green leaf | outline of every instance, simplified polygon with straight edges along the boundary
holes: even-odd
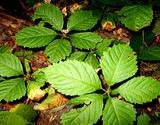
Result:
[[[96,72],[91,66],[86,63],[81,62],[74,60],[75,61],[68,60],[68,61],[57,64],[53,65],[55,66],[50,66],[43,70],[46,75],[47,81],[52,84],[52,86],[58,90],[60,92],[67,95],[80,95],[96,91],[97,90],[101,89],[101,83]]]
[[[132,6],[126,6],[121,9],[119,14],[120,14],[121,17],[120,18],[121,23],[125,25],[128,29],[135,31],[137,31],[145,27],[150,25],[152,21],[153,17],[153,11],[151,6],[143,5],[134,5]]]
[[[143,114],[143,115],[138,116],[137,122],[138,121],[137,125],[149,125],[150,119],[150,118],[147,114]]]
[[[10,51],[11,48],[9,46],[3,45],[4,46],[0,46],[0,51],[1,55],[3,53],[11,53],[11,49]]]
[[[60,9],[59,8],[54,6],[55,5],[49,4],[44,4],[40,6],[35,12],[32,17],[33,20],[41,18],[43,21],[50,23],[53,27],[55,29],[60,31],[61,29],[62,31],[63,25],[63,21],[64,23],[63,19],[63,15]]]
[[[96,55],[92,54],[88,54],[88,55],[84,61],[85,62],[89,64],[95,69],[97,69],[99,66],[99,62],[97,58],[96,59]]]
[[[70,60],[74,60],[83,61],[86,57],[88,53],[86,52],[77,51],[77,52],[72,53],[68,59]]]
[[[84,101],[88,101],[89,103],[81,108],[76,109],[72,109],[72,110],[68,112],[63,114],[61,117],[62,121],[61,122],[62,125],[81,125],[83,122],[83,125],[92,125],[96,123],[102,114],[103,104],[103,96],[96,94],[91,94],[87,95],[83,95],[79,97],[72,99],[70,103],[76,104],[80,104],[86,102]]]
[[[27,27],[23,29],[16,34],[16,41],[18,45],[31,48],[36,48],[45,46],[49,44],[56,36],[56,32],[53,31],[53,30],[43,27],[37,26],[33,26],[31,27]]]
[[[84,32],[82,33],[76,33],[71,35],[71,41],[73,45],[74,46],[81,49],[84,48],[84,49],[95,48],[96,44],[102,41],[103,39],[98,34],[91,32]]]
[[[117,99],[111,98],[109,96],[109,98],[106,103],[103,113],[102,121],[103,119],[103,125],[133,125],[133,121],[135,121],[136,116],[136,112],[132,105],[128,103],[121,101]]]
[[[160,60],[160,47],[158,46],[153,47],[145,48],[141,49],[139,57],[140,58],[138,59],[151,61],[156,60]]]
[[[2,82],[0,82],[0,101],[3,100],[8,101],[6,102],[17,100],[15,99],[19,99],[24,96],[25,96],[26,92],[26,89],[25,84],[23,80],[24,79],[17,78],[15,79],[6,80]]]
[[[137,69],[136,63],[137,64],[136,60],[136,56],[134,54],[132,50],[128,45],[124,44],[118,44],[120,45],[116,45],[111,48],[106,52],[104,52],[103,56],[100,62],[100,64],[102,68],[103,74],[108,85],[112,85],[116,83],[120,82],[132,76],[136,73]]]
[[[11,109],[10,112],[13,112],[18,115],[22,117],[29,122],[34,122],[37,116],[36,110],[35,112],[32,107],[28,105],[23,104],[19,104],[17,105],[16,106],[16,107]]]
[[[28,122],[24,119],[22,119],[24,118],[20,116],[15,113],[11,113],[7,111],[0,111],[0,125],[28,125]]]
[[[96,50],[97,48],[96,52],[98,55],[103,56],[103,52],[107,52],[109,48],[110,44],[111,46],[112,40],[113,39],[103,39],[101,42],[96,45]]]
[[[141,77],[137,77],[132,79],[125,83],[115,90],[116,91],[123,97],[128,101],[132,103],[142,104],[147,102],[151,102],[153,98],[154,100],[159,94],[160,96],[160,82],[150,77],[146,77],[142,76]]]
[[[23,75],[23,70],[20,60],[15,56],[11,54],[3,53],[4,54],[0,54],[0,75],[3,76],[7,77],[16,76]]]
[[[47,46],[46,51],[45,49],[45,54],[50,57],[51,62],[54,62],[55,63],[64,59],[68,56],[69,56],[72,50],[72,48],[68,40],[62,39],[57,39],[55,40]]]
[[[67,24],[67,28],[68,30],[72,30],[83,31],[88,30],[94,27],[96,24],[99,18],[98,19],[96,15],[94,15],[94,13],[90,10],[79,10],[75,12],[69,17],[69,19]]]
[[[152,30],[154,34],[159,35],[160,33],[160,18],[158,19],[157,19],[154,25],[154,26],[153,30]]]

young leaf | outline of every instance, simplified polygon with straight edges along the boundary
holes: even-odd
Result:
[[[49,44],[56,36],[56,32],[53,31],[53,30],[43,27],[37,26],[33,26],[31,27],[27,27],[23,29],[19,32],[16,35],[16,41],[18,45],[31,48],[36,48],[45,46]]]
[[[97,75],[95,70],[88,64],[74,60],[75,61],[68,60],[68,61],[57,64],[53,65],[55,66],[50,66],[43,70],[46,75],[47,81],[52,84],[52,86],[58,90],[60,92],[67,95],[80,95],[96,91],[97,90],[101,89],[101,83]]]
[[[45,54],[50,57],[51,62],[54,62],[55,63],[62,60],[63,59],[64,59],[68,56],[69,56],[72,50],[72,48],[68,40],[62,39],[57,39],[55,40],[47,46],[46,51],[45,49]]]
[[[143,114],[143,115],[138,116],[137,122],[138,120],[137,125],[149,125],[150,119],[150,118],[147,114]]]
[[[63,114],[61,117],[62,121],[61,122],[62,125],[81,125],[83,122],[83,125],[92,125],[96,123],[102,114],[103,104],[103,97],[101,95],[95,94],[91,94],[87,95],[83,95],[79,97],[72,99],[70,103],[71,105],[71,103],[76,104],[81,104],[87,102],[85,101],[90,102],[85,106],[84,106],[81,108],[76,109],[72,109],[72,110],[68,112]]]
[[[23,104],[20,104],[16,105],[16,107],[11,109],[10,112],[13,112],[18,115],[22,117],[29,122],[34,122],[35,118],[36,120],[37,115],[36,111],[34,111],[32,107],[28,105]]]
[[[77,52],[72,53],[68,59],[70,60],[74,60],[83,61],[86,57],[88,53],[86,52],[77,51]]]
[[[147,102],[151,102],[153,98],[154,100],[159,94],[160,96],[160,82],[150,77],[146,77],[142,76],[141,77],[137,77],[130,80],[115,90],[116,91],[123,97],[128,101],[132,103],[142,104]]]
[[[160,60],[160,47],[158,46],[153,47],[145,48],[141,49],[139,57],[139,59],[144,60],[153,61],[154,60],[158,60],[156,61]]]
[[[96,50],[97,48],[96,52],[98,55],[103,56],[103,52],[105,51],[106,53],[109,49],[110,44],[111,46],[112,40],[113,39],[103,39],[101,42],[96,45]]]
[[[69,20],[67,24],[67,29],[70,30],[84,31],[90,29],[94,27],[98,20],[97,16],[95,15],[94,14],[92,11],[88,10],[79,10],[75,12],[69,17]]]
[[[131,6],[126,6],[121,9],[119,15],[120,13],[121,18],[120,16],[120,20],[122,23],[123,24],[129,29],[135,31],[137,31],[145,27],[150,25],[152,21],[153,17],[153,11],[151,6],[143,5],[135,5]]]
[[[95,48],[96,44],[102,41],[103,40],[98,34],[91,32],[86,32],[82,33],[76,33],[71,35],[71,41],[73,45],[74,46],[78,48],[82,49],[85,48],[83,49]]]
[[[160,18],[158,19],[157,19],[154,25],[153,32],[155,35],[159,35],[160,33]]]
[[[54,6],[55,5],[49,4],[44,4],[40,6],[35,12],[32,17],[33,20],[41,18],[43,21],[50,23],[53,27],[55,29],[61,31],[63,27],[63,21],[64,23],[63,19],[63,15],[60,9],[59,8]]]
[[[0,54],[0,76],[10,77],[12,76],[16,76],[23,75],[23,70],[20,60],[15,56],[11,54],[3,53],[4,54]]]
[[[106,103],[103,113],[103,118],[102,116],[103,124],[104,125],[132,125],[134,120],[135,120],[136,116],[136,112],[132,105],[128,103],[121,101],[117,99],[111,98],[109,96],[109,98]]]
[[[99,62],[97,58],[96,59],[96,55],[92,54],[88,54],[88,55],[84,61],[85,62],[89,64],[95,69],[97,69],[99,66]]]
[[[3,53],[10,53],[11,52],[10,48],[11,49],[9,46],[3,45],[4,46],[0,46],[0,51],[1,55]]]
[[[0,111],[0,125],[28,125],[28,122],[24,119],[22,119],[24,118],[20,116],[15,113],[13,113],[6,111]]]
[[[8,101],[6,102],[17,100],[15,99],[20,99],[21,97],[25,95],[26,91],[25,83],[24,83],[23,79],[17,78],[15,79],[6,80],[2,82],[0,82],[0,101],[3,100]]]
[[[116,45],[111,48],[106,52],[104,52],[103,56],[100,62],[105,79],[106,80],[108,85],[112,85],[116,83],[120,82],[132,76],[136,73],[137,69],[136,63],[137,64],[136,60],[136,56],[134,54],[132,50],[128,45],[124,44],[118,44],[120,45]]]

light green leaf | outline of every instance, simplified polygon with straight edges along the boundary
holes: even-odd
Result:
[[[98,34],[91,32],[85,32],[81,33],[76,33],[71,35],[71,41],[73,45],[74,46],[81,49],[84,48],[84,49],[95,48],[95,47],[97,43],[102,41],[103,39]]]
[[[103,118],[102,116],[103,124],[104,125],[133,125],[133,121],[135,121],[136,115],[136,111],[131,104],[121,101],[117,99],[111,98],[109,96],[109,98],[106,103],[103,113]]]
[[[160,47],[158,46],[153,47],[145,48],[141,49],[139,57],[139,59],[144,60],[153,61],[154,60],[158,60],[156,61],[160,60]]]
[[[18,115],[22,117],[29,122],[34,122],[37,116],[36,110],[35,112],[32,107],[28,105],[23,104],[19,104],[14,107],[16,108],[13,108],[9,111],[12,112],[13,112]]]
[[[74,60],[83,61],[86,57],[88,53],[86,52],[77,51],[77,52],[72,53],[68,59],[70,60]]]
[[[112,40],[113,39],[103,39],[101,42],[96,45],[96,50],[97,48],[96,52],[98,55],[103,56],[103,52],[107,52],[109,48],[110,44],[111,46]]]
[[[15,113],[11,113],[7,111],[0,111],[0,125],[28,125],[28,122],[24,119],[22,119],[24,118],[20,116]]]
[[[10,77],[12,76],[16,76],[23,75],[23,70],[20,60],[15,56],[11,54],[3,53],[4,54],[0,54],[0,76]]]
[[[90,10],[79,10],[75,12],[69,17],[69,19],[67,25],[67,29],[70,30],[74,30],[83,31],[88,30],[94,27],[97,22],[99,18],[98,19],[96,14],[95,16],[94,13]]]
[[[103,74],[108,85],[112,85],[116,83],[120,82],[132,76],[136,73],[137,69],[136,63],[137,64],[136,60],[136,56],[134,54],[132,50],[129,46],[130,45],[122,44],[118,44],[120,45],[116,45],[111,48],[106,52],[104,52],[103,56],[100,62],[100,64],[102,68]]]
[[[25,84],[23,80],[24,79],[17,78],[15,79],[6,80],[2,82],[0,82],[0,101],[3,100],[8,101],[6,102],[17,100],[15,99],[19,99],[24,96],[25,96],[26,92],[26,89]]]
[[[143,5],[134,5],[132,6],[126,6],[121,9],[119,14],[120,14],[121,17],[120,18],[121,23],[125,25],[128,29],[135,31],[137,31],[145,27],[150,25],[152,21],[153,17],[153,11],[151,6]]]
[[[55,40],[47,46],[46,51],[45,49],[45,54],[50,57],[50,61],[55,63],[64,59],[68,56],[69,56],[72,50],[72,48],[68,40],[62,39],[57,39]]]
[[[43,27],[37,26],[33,26],[31,27],[27,27],[23,29],[16,34],[16,40],[17,44],[24,47],[35,48],[42,47],[48,45],[56,36],[56,32],[53,31],[53,30]]]
[[[84,61],[85,62],[89,64],[95,69],[97,69],[99,66],[99,62],[97,58],[96,59],[96,55],[92,54],[88,54],[88,55]]]
[[[86,102],[86,101],[90,102],[81,108],[76,109],[72,109],[72,110],[68,112],[63,114],[61,117],[62,121],[61,122],[62,125],[92,125],[96,123],[102,114],[103,104],[103,96],[96,94],[91,94],[87,95],[83,95],[79,97],[72,99],[70,103],[71,105],[71,103],[76,104],[81,104]]]
[[[147,114],[143,114],[143,115],[138,116],[137,122],[138,120],[137,125],[149,125],[150,119],[150,118]]]
[[[81,62],[74,60],[75,61],[68,60],[68,61],[57,64],[54,64],[54,66],[50,66],[43,70],[46,75],[47,81],[52,84],[52,86],[58,90],[60,92],[67,95],[80,95],[96,91],[97,90],[101,89],[101,83],[96,72],[89,64],[82,62]]]
[[[63,21],[64,23],[63,19],[63,15],[60,9],[59,8],[54,6],[55,5],[49,4],[44,4],[40,6],[35,12],[32,17],[33,20],[41,18],[43,21],[50,23],[53,27],[55,29],[60,31],[61,29],[62,31],[63,25]]]
[[[151,102],[153,98],[154,100],[159,94],[160,96],[160,82],[150,77],[146,77],[142,76],[141,77],[137,77],[130,80],[115,90],[116,91],[123,97],[128,101],[132,103],[142,104],[147,102]]]

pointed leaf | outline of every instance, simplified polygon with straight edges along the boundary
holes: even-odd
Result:
[[[91,32],[86,32],[82,33],[76,33],[71,35],[71,41],[73,45],[74,46],[81,49],[84,48],[84,49],[95,48],[95,47],[97,43],[102,41],[103,39],[98,34]]]
[[[136,31],[137,31],[145,27],[150,25],[152,21],[153,17],[153,11],[151,6],[143,5],[135,5],[131,6],[127,6],[123,7],[120,11],[120,17],[121,15],[120,19],[121,23],[125,25],[125,26],[131,30]]]
[[[86,52],[77,51],[77,52],[72,53],[68,59],[70,60],[74,60],[83,61],[86,57],[88,53]]]
[[[92,54],[88,54],[88,55],[84,61],[85,62],[89,64],[95,69],[97,69],[99,66],[99,62],[97,58],[96,59],[96,55]]]
[[[127,45],[123,44],[119,44],[114,46],[106,52],[104,52],[104,56],[102,58],[100,62],[105,79],[106,80],[108,85],[112,85],[116,83],[120,82],[132,76],[136,73],[137,69],[136,63],[137,65],[136,58],[136,57],[133,52],[131,48]]]
[[[154,78],[148,77],[140,76],[142,77],[138,77],[134,78],[122,85],[118,88],[115,91],[119,92],[121,96],[125,98],[125,100],[130,101],[128,102],[142,104],[147,102],[151,102],[153,98],[154,100],[159,94],[160,96],[160,82],[153,79]]]
[[[16,40],[17,44],[24,47],[35,48],[42,47],[48,45],[56,36],[56,32],[53,31],[53,30],[43,27],[37,26],[33,26],[31,27],[27,27],[23,29],[16,34]]]
[[[47,81],[52,84],[52,86],[58,90],[60,92],[67,95],[80,95],[96,91],[97,90],[101,89],[101,83],[95,70],[89,65],[85,63],[74,60],[75,61],[68,60],[68,61],[57,64],[55,64],[54,66],[46,67],[48,68],[44,69],[44,73],[46,74]]]
[[[136,116],[136,112],[132,105],[128,103],[121,101],[117,99],[111,98],[109,98],[106,103],[104,110],[102,119],[103,121],[103,125],[132,125],[134,120],[135,120]]]
[[[33,20],[41,18],[43,21],[50,23],[53,27],[55,29],[60,31],[61,29],[62,31],[63,25],[63,21],[64,23],[63,19],[63,15],[60,9],[59,8],[54,6],[55,5],[49,4],[44,4],[40,6],[35,12],[32,17]]]
[[[2,82],[0,82],[0,101],[3,100],[8,101],[6,102],[17,100],[15,99],[20,99],[23,95],[24,97],[26,93],[26,89],[25,84],[23,80],[24,79],[22,79],[16,78],[18,79],[14,79],[6,80]]]
[[[64,59],[68,56],[69,56],[72,50],[72,48],[68,40],[62,39],[57,39],[55,40],[47,46],[46,51],[45,49],[45,54],[50,57],[51,62],[55,62],[55,63],[62,60],[63,59]]]
[[[72,99],[70,103],[77,104],[85,103],[85,101],[86,101],[90,102],[85,106],[84,106],[81,108],[76,109],[72,109],[72,110],[68,112],[63,114],[61,118],[62,119],[61,124],[64,125],[81,125],[83,122],[83,125],[92,125],[96,123],[100,117],[102,113],[103,105],[103,97],[101,95],[95,94],[90,94],[88,95],[83,95],[79,97]]]
[[[0,54],[0,76],[10,77],[12,76],[16,76],[23,75],[23,70],[22,65],[19,59],[15,56],[11,54],[3,53],[4,54]]]
[[[95,14],[91,11],[89,10],[79,10],[75,12],[69,17],[68,23],[67,26],[68,31],[69,30],[73,30],[84,31],[90,29],[94,27],[98,20],[97,15],[93,15]]]

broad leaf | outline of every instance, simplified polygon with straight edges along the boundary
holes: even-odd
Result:
[[[83,31],[93,28],[97,22],[99,18],[98,19],[96,14],[95,16],[94,13],[92,11],[88,10],[80,10],[75,12],[69,17],[69,18],[67,26],[68,31],[69,30],[74,30]]]
[[[137,65],[136,58],[136,57],[133,52],[131,48],[127,45],[123,44],[118,44],[120,45],[116,45],[111,48],[106,52],[104,52],[102,59],[101,58],[100,64],[102,68],[103,74],[108,85],[112,85],[116,83],[120,82],[132,76],[136,73],[137,69],[136,63]]]
[[[55,5],[49,4],[44,4],[40,6],[35,12],[32,17],[33,20],[41,18],[43,21],[50,23],[53,27],[55,29],[60,31],[61,29],[62,31],[63,25],[63,21],[64,23],[63,18],[63,16],[61,10],[57,7],[53,6]]]
[[[138,59],[151,61],[156,60],[160,60],[160,47],[158,46],[153,47],[145,48],[141,49],[139,57],[140,58]]]
[[[28,125],[28,122],[24,119],[22,119],[24,118],[20,116],[15,113],[11,113],[7,111],[0,111],[0,125]]]
[[[17,100],[15,99],[19,99],[24,96],[25,96],[26,92],[26,89],[25,84],[23,80],[24,79],[22,79],[16,78],[18,79],[14,79],[6,80],[2,82],[0,82],[0,101],[3,100],[8,101],[6,102]]]
[[[120,20],[122,23],[123,24],[129,29],[135,31],[137,31],[145,27],[150,25],[152,21],[153,17],[153,13],[152,8],[151,6],[143,5],[134,5],[132,6],[126,6],[121,9],[119,15],[120,13],[121,18],[120,16]]]
[[[4,54],[0,54],[0,76],[10,77],[12,76],[16,76],[23,75],[23,70],[20,60],[15,56],[11,54],[3,53]]]
[[[56,62],[55,63],[62,60],[63,59],[64,59],[68,56],[69,56],[72,50],[72,48],[69,42],[70,41],[68,41],[64,39],[57,39],[55,40],[47,46],[46,51],[45,49],[45,54],[50,57],[50,61],[52,62]]]
[[[98,34],[91,32],[85,32],[83,33],[76,33],[71,35],[71,41],[73,45],[74,46],[78,48],[85,48],[83,49],[95,48],[96,44],[102,41],[103,40]]]
[[[17,105],[16,106],[16,107],[11,109],[10,111],[13,112],[18,115],[22,117],[29,122],[34,122],[36,118],[37,114],[36,111],[34,111],[32,107],[28,105],[23,104],[19,104]]]
[[[89,64],[95,69],[97,69],[99,66],[99,62],[97,58],[96,59],[96,55],[92,54],[88,54],[88,55],[84,61],[85,62]]]
[[[151,125],[149,123],[151,119],[150,118],[147,114],[143,114],[143,115],[138,116],[137,122],[138,120],[137,125]]]
[[[81,62],[74,60],[75,61],[68,60],[68,61],[60,63],[61,64],[55,64],[54,66],[50,66],[43,70],[46,75],[47,81],[52,84],[52,86],[58,90],[60,92],[67,95],[80,95],[96,91],[97,90],[101,89],[101,83],[96,72],[89,64]]]
[[[142,77],[137,77],[130,80],[115,90],[116,91],[119,93],[120,93],[121,96],[125,98],[125,100],[130,101],[128,102],[142,104],[147,102],[151,102],[153,98],[154,100],[159,94],[160,96],[160,82],[153,79],[154,78],[148,77],[140,76]]]
[[[107,52],[109,48],[110,44],[111,46],[112,40],[113,39],[103,39],[101,42],[96,45],[96,50],[97,48],[96,52],[98,55],[103,56],[103,52]]]
[[[72,53],[68,59],[70,60],[74,60],[83,61],[86,57],[88,53],[86,52],[77,51],[77,52]]]
[[[70,101],[70,104],[81,104],[85,103],[87,105],[83,106],[84,107],[76,109],[72,109],[72,110],[68,112],[63,114],[61,118],[62,119],[61,124],[64,125],[82,125],[80,124],[87,125],[92,125],[96,123],[102,114],[103,104],[103,97],[101,95],[95,94],[91,94],[87,95],[83,95],[79,97],[75,98]],[[87,104],[86,103],[87,100],[88,103]]]
[[[109,98],[106,103],[103,113],[103,118],[102,116],[103,124],[104,125],[132,125],[134,120],[135,120],[136,116],[136,112],[132,105],[128,103],[121,101],[117,99],[111,98],[109,96]]]
[[[31,27],[27,27],[23,29],[16,34],[16,41],[18,45],[31,48],[36,48],[45,46],[49,44],[56,36],[56,32],[53,31],[53,30],[43,27],[37,26],[33,26]]]

